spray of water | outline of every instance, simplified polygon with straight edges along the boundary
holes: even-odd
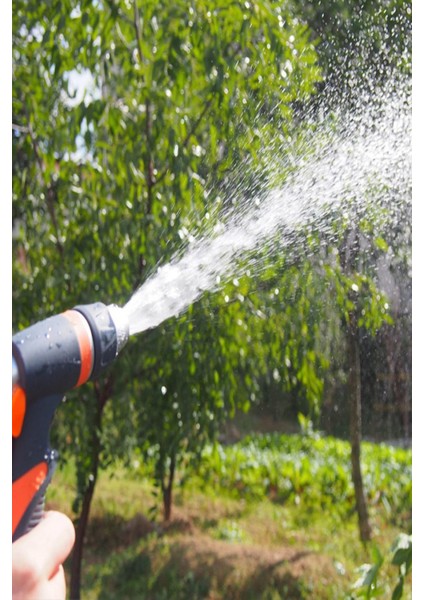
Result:
[[[411,177],[411,111],[408,79],[398,78],[358,96],[353,104],[313,111],[314,116],[308,129],[309,133],[290,153],[278,143],[268,144],[266,150],[270,162],[268,170],[273,174],[287,173],[284,183],[276,187],[271,185],[252,198],[239,187],[237,195],[242,200],[235,203],[227,202],[229,206],[213,229],[188,236],[189,242],[182,252],[178,252],[168,264],[158,267],[156,271],[135,293],[124,307],[130,323],[130,333],[135,334],[158,325],[166,319],[181,314],[206,291],[215,291],[227,281],[236,276],[239,261],[248,257],[253,268],[260,268],[259,256],[265,244],[270,250],[278,243],[278,248],[293,246],[306,224],[322,228],[330,225],[333,216],[355,205],[355,218],[359,217],[368,204],[372,188],[372,203],[391,202],[391,210],[396,210],[396,202],[404,202],[408,195]],[[259,262],[255,266],[255,253]]]

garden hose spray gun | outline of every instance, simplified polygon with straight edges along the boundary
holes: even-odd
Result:
[[[57,462],[58,453],[50,448],[49,441],[50,426],[56,409],[63,399],[65,393],[96,377],[114,361],[129,338],[129,324],[123,309],[115,305],[106,306],[100,302],[76,307],[63,313],[46,319],[14,335],[12,339],[12,525],[12,536],[13,542],[37,524],[43,516],[45,493]]]

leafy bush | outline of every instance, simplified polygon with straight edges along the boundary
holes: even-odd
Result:
[[[205,486],[211,484],[214,488],[238,497],[260,500],[266,497],[278,503],[290,502],[319,510],[329,507],[343,516],[352,511],[354,504],[354,493],[350,472],[350,447],[347,442],[329,437],[315,437],[296,435],[266,434],[249,436],[239,443],[225,447],[219,444],[209,446],[204,450],[197,474]],[[407,450],[369,443],[363,443],[362,458],[365,486],[370,505],[382,505],[392,519],[410,512],[412,493],[411,452]]]
[[[354,584],[350,600],[356,600],[360,598],[366,598],[366,600],[380,596],[386,592],[379,584],[378,577],[382,566],[384,562],[384,558],[377,547],[374,547],[372,552],[373,562],[372,564],[365,563],[358,568],[360,576]],[[391,595],[391,600],[399,600],[403,594],[405,578],[411,570],[412,564],[412,536],[402,533],[396,539],[391,548],[391,558],[390,565],[398,567],[398,581]]]

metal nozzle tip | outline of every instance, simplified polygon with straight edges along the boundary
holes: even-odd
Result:
[[[116,354],[118,355],[121,350],[125,345],[129,338],[129,322],[126,315],[124,310],[120,307],[114,304],[112,304],[107,307],[112,320],[114,324],[116,330],[117,342],[117,349]]]

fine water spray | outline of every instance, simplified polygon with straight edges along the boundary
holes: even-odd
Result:
[[[233,275],[239,258],[253,253],[277,234],[285,248],[295,239],[295,232],[306,223],[317,221],[341,208],[344,198],[349,197],[359,206],[371,182],[375,191],[380,188],[383,202],[392,191],[407,190],[411,177],[409,95],[398,86],[395,94],[384,93],[377,114],[364,111],[344,119],[345,127],[322,137],[326,143],[317,145],[317,151],[304,159],[300,157],[295,173],[280,187],[268,190],[257,202],[242,205],[240,211],[235,211],[210,235],[194,236],[184,251],[149,277],[123,307],[98,303],[79,306],[35,324],[12,336],[13,429],[12,433],[13,525],[13,540],[17,539],[40,521],[44,509],[44,497],[58,459],[57,452],[50,448],[49,436],[52,419],[66,392],[96,378],[113,363],[130,337],[181,313],[206,291],[214,291]]]

